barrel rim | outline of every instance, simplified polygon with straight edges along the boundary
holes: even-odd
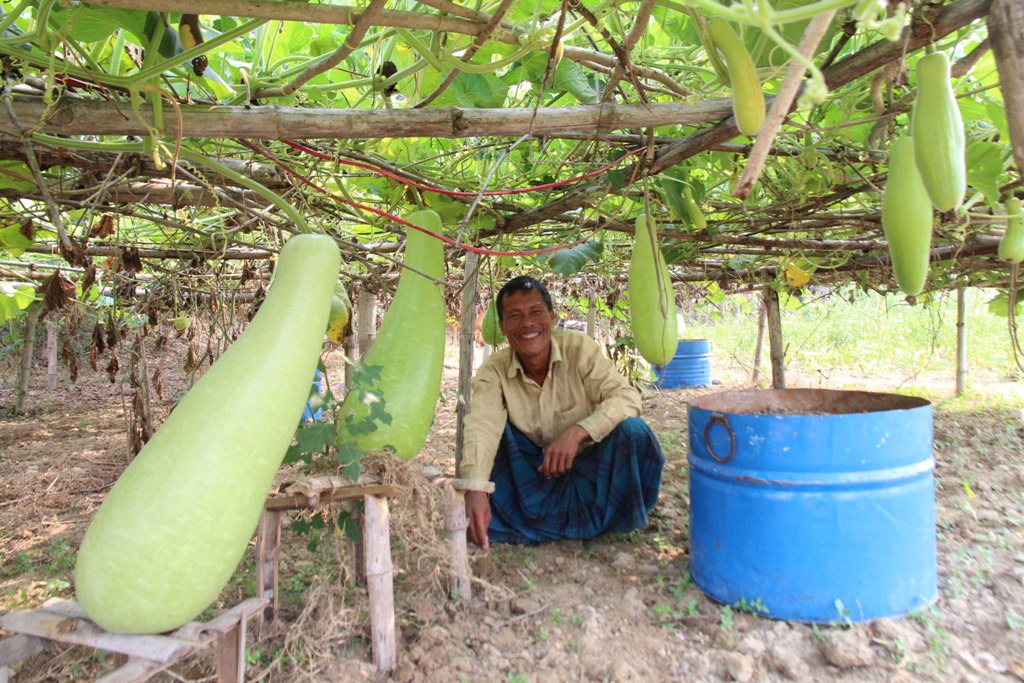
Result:
[[[917,409],[931,406],[931,402],[924,398],[893,393],[847,390],[803,388],[788,389],[748,389],[719,392],[699,397],[689,402],[689,408],[720,413],[757,416],[823,416],[868,414]]]

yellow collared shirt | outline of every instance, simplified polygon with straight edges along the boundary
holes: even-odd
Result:
[[[507,421],[541,447],[545,447],[564,431],[575,424],[582,426],[595,442],[602,441],[624,418],[640,416],[641,396],[615,368],[596,341],[582,333],[554,328],[547,377],[542,386],[528,378],[516,354],[508,346],[494,353],[481,365],[473,379],[470,412],[465,421],[462,458],[459,477],[483,482],[489,479],[500,440]]]

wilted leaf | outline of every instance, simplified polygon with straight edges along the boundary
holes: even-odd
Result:
[[[109,362],[105,370],[111,382],[115,384],[120,367],[116,352],[112,351]]]
[[[48,278],[44,282],[41,288],[44,297],[43,314],[44,315],[52,311],[59,310],[65,307],[69,301],[73,300],[75,292],[75,285],[58,269]]]
[[[109,213],[103,213],[100,217],[93,225],[90,234],[91,237],[105,238],[115,233],[115,220],[113,215]]]

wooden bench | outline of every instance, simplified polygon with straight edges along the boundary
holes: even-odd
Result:
[[[256,551],[257,594],[267,602],[257,623],[257,634],[264,633],[277,615],[280,553],[281,514],[287,510],[315,509],[328,503],[363,499],[364,509],[359,519],[362,533],[362,544],[352,548],[357,579],[365,578],[370,608],[371,647],[374,666],[381,673],[393,670],[396,663],[395,622],[393,592],[393,566],[390,549],[390,528],[388,498],[406,493],[402,486],[382,483],[371,477],[362,477],[357,481],[336,476],[301,477],[281,485],[279,492],[268,497],[258,529]],[[424,475],[431,484],[445,487],[445,534],[449,550],[449,586],[452,597],[467,603],[471,596],[471,580],[466,539],[467,526],[464,497],[466,490],[493,491],[493,483],[476,484],[465,480],[442,477],[437,470],[425,470]]]
[[[119,667],[97,679],[97,683],[139,683],[196,654],[212,644],[216,646],[217,660],[216,682],[221,683],[243,683],[245,670],[246,621],[266,608],[266,601],[259,598],[250,598],[206,622],[191,621],[170,633],[158,635],[132,635],[107,632],[89,619],[77,602],[54,598],[31,610],[17,610],[0,617],[0,627],[16,635],[0,641],[0,683],[8,683],[11,676],[10,668],[58,643],[82,646],[115,653]]]

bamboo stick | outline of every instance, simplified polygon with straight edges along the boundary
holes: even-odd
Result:
[[[966,382],[968,370],[967,363],[967,338],[966,315],[966,300],[965,287],[957,288],[957,311],[956,334],[957,341],[956,354],[956,397],[964,394],[966,390]]]
[[[760,380],[763,345],[765,333],[767,308],[764,302],[762,293],[762,304],[759,308],[758,323],[758,328],[753,363],[752,380],[756,385]]]
[[[731,113],[731,102],[727,97],[700,101],[692,105],[676,103],[583,105],[562,107],[492,108],[464,109],[454,107],[411,109],[313,109],[271,105],[258,107],[244,106],[231,107],[181,106],[181,128],[175,118],[167,119],[165,134],[169,137],[197,138],[248,137],[270,140],[290,138],[369,139],[392,137],[424,137],[455,138],[534,135],[549,136],[580,131],[609,132],[647,126],[690,125],[708,123]],[[50,108],[41,98],[20,96],[12,100],[11,106],[23,125],[41,133],[69,135],[147,135],[147,131],[137,117],[125,118],[121,109],[114,103],[83,100],[62,100]],[[15,136],[20,133],[8,117],[0,117],[0,132]],[[145,105],[139,108],[143,119],[152,120],[152,107]]]
[[[475,342],[474,337],[479,281],[479,254],[468,251],[465,256],[464,271],[464,280],[460,310],[459,359],[458,394],[460,398],[456,407],[455,472],[460,473],[465,419],[468,414],[472,391],[471,381],[473,373]]]

